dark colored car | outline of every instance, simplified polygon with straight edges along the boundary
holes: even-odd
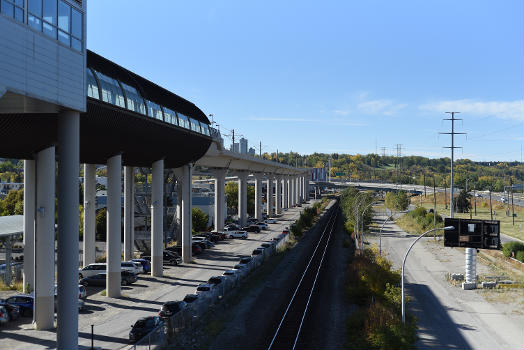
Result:
[[[202,248],[199,244],[195,243],[193,243],[192,246],[192,253],[196,255],[200,254],[200,252],[201,254],[203,250]]]
[[[196,235],[192,236],[195,237],[201,237],[206,239],[212,242],[213,243],[215,243],[220,240],[218,236],[213,234],[214,233],[208,232],[203,232],[205,233],[200,233]]]
[[[246,226],[242,228],[244,230],[248,232],[252,232],[259,233],[261,232],[261,228],[258,226],[254,224],[252,225]]]
[[[144,270],[144,273],[149,273],[151,270],[151,265],[150,261],[149,261],[145,259],[132,259],[132,261],[137,262],[141,264]]]
[[[259,249],[255,249],[254,251],[253,249],[252,255],[254,256],[263,254],[263,250]]]
[[[289,232],[290,234],[289,229],[285,228],[282,232],[282,234],[289,234]]]
[[[199,298],[199,295],[197,294],[188,294],[184,297],[183,301],[189,304],[195,301]]]
[[[214,231],[212,232],[211,232],[213,236],[215,236],[219,238],[219,240],[223,240],[227,239],[227,235],[223,232],[218,232]]]
[[[121,272],[121,285],[128,285],[133,283],[137,281],[138,279],[137,275],[129,271],[123,270]]]
[[[157,316],[147,316],[149,317],[144,317],[137,320],[134,325],[131,326],[131,330],[129,333],[129,339],[132,341],[138,341],[149,333],[156,328],[163,325],[163,321]]]
[[[178,253],[166,250],[164,250],[163,253],[163,262],[164,264],[177,265],[182,262],[182,260]]]
[[[31,316],[33,313],[34,297],[30,295],[15,295],[5,299],[5,302],[9,304],[14,305],[19,307],[19,312],[21,316]]]
[[[161,308],[159,312],[159,316],[165,318],[170,317],[177,313],[185,308],[186,308],[187,304],[185,301],[169,301],[165,303],[164,303]]]
[[[262,243],[261,246],[265,248],[268,248],[272,246],[272,244],[270,243],[265,242],[267,243]]]
[[[4,300],[0,299],[0,306],[4,306],[7,312],[8,320],[9,321],[17,320],[20,316],[20,310],[19,306],[15,305],[9,303]]]
[[[223,276],[213,276],[208,280],[208,284],[212,284],[217,285],[221,284],[225,279],[225,277]]]
[[[177,253],[179,255],[183,254],[182,253],[182,247],[180,246],[170,246],[172,247],[167,247],[165,250]]]
[[[205,243],[201,242],[192,242],[192,245],[195,246],[195,245],[201,248],[202,251],[206,249],[207,247],[207,245]]]
[[[253,258],[251,257],[243,257],[241,258],[239,263],[242,264],[247,264],[252,261]]]

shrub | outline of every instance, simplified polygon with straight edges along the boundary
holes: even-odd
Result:
[[[516,252],[516,259],[524,263],[524,251],[521,250]]]
[[[519,251],[523,251],[524,253],[524,244],[523,244],[519,242],[514,241],[503,244],[503,252],[504,256],[509,257],[516,256]]]

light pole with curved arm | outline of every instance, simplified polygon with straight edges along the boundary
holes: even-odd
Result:
[[[363,216],[365,211],[371,206],[374,204],[378,203],[378,201],[373,201],[370,203],[362,210],[361,215],[362,220],[360,221],[361,225],[361,250],[363,253],[363,246],[364,242],[363,239],[364,227],[364,223],[363,225],[364,220]]]
[[[381,234],[384,226],[388,221],[392,219],[392,216],[388,216],[384,222],[382,223],[379,234],[379,256],[381,256]]]
[[[440,228],[436,228],[429,230],[425,232],[415,239],[410,246],[407,251],[403,259],[401,277],[401,312],[402,324],[405,324],[405,312],[404,291],[404,277],[405,263],[408,255],[413,246],[417,243],[417,241],[427,234],[434,231],[438,230],[442,230],[446,231],[448,230],[452,230],[456,227],[452,226],[446,226],[448,227]]]

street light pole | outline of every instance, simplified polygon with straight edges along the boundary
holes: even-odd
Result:
[[[392,216],[388,216],[384,222],[382,223],[379,233],[379,256],[381,256],[381,234],[384,226],[388,221],[392,219]]]
[[[404,282],[404,277],[405,263],[408,255],[412,248],[417,242],[419,240],[424,236],[429,233],[438,230],[445,230],[445,231],[454,229],[454,226],[446,226],[448,227],[440,228],[435,228],[427,231],[423,233],[418,237],[412,243],[408,249],[403,259],[401,275],[401,312],[402,324],[405,324],[405,313]]]

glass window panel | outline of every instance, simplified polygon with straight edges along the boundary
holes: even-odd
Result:
[[[24,0],[15,0],[15,3],[17,6],[24,7]]]
[[[201,129],[203,134],[208,135],[206,136],[210,136],[209,126],[208,125],[201,122],[200,123]]]
[[[164,115],[164,121],[165,121],[174,125],[178,125],[178,122],[177,117],[175,112],[167,108],[163,107]]]
[[[53,39],[57,39],[57,28],[45,22],[43,22],[43,32],[47,35],[53,38]]]
[[[95,72],[99,80],[102,98],[103,101],[109,103],[116,105],[120,107],[125,108],[125,102],[123,94],[119,84],[116,80],[98,72]]]
[[[79,51],[83,50],[82,49],[82,42],[79,40],[72,37],[71,40],[71,47]]]
[[[32,15],[28,15],[28,22],[29,26],[39,31],[42,31],[42,23],[40,19]]]
[[[190,117],[191,126],[191,130],[196,131],[194,132],[199,132],[199,133],[201,132],[199,123],[197,123],[199,122],[195,120],[191,118]]]
[[[86,72],[87,88],[87,96],[92,97],[90,98],[100,99],[98,86],[95,78],[91,70],[87,68]]]
[[[82,13],[73,8],[72,10],[71,25],[71,34],[76,37],[80,39],[82,39]]]
[[[127,101],[127,107],[128,109],[144,115],[146,114],[146,110],[143,98],[141,96],[135,88],[126,84],[121,82],[121,84],[125,92],[126,97]]]
[[[146,99],[146,103],[148,107],[148,116],[152,117],[156,119],[163,120],[163,116],[162,111],[159,105],[151,101],[147,100]]]
[[[43,0],[43,19],[48,22],[56,26],[57,24],[57,1],[55,0]]]
[[[69,46],[70,46],[70,35],[60,30],[58,32],[58,40],[63,43]]]
[[[28,0],[28,11],[34,15],[39,16],[37,17],[42,17],[42,0]]]
[[[190,129],[190,127],[188,117],[180,113],[177,113],[179,121],[179,125],[182,127],[189,129]]]
[[[58,15],[58,27],[66,32],[70,32],[70,20],[71,6],[66,3],[62,1],[59,2]]]
[[[5,0],[2,0],[1,5],[1,10],[2,14],[4,14],[10,17],[14,17],[14,8],[13,4],[10,3]]]
[[[15,8],[15,19],[18,21],[23,23],[24,21],[24,10],[22,8],[16,7]]]

